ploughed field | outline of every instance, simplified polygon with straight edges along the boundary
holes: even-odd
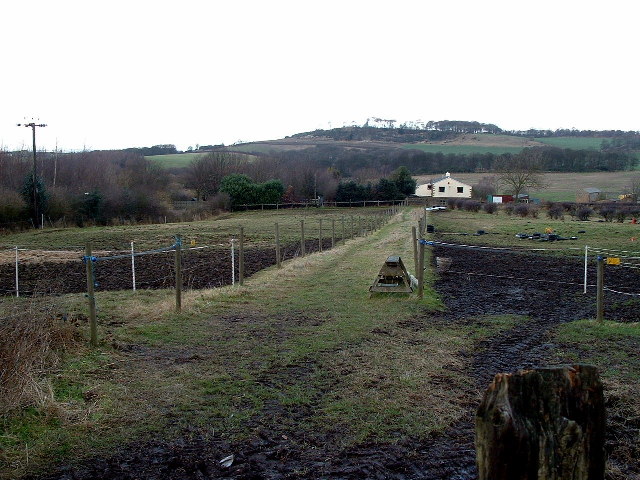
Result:
[[[451,257],[451,269],[438,275],[435,286],[447,309],[441,313],[425,312],[423,316],[398,324],[399,328],[417,332],[427,324],[445,329],[458,325],[480,325],[482,318],[494,315],[511,315],[528,317],[496,336],[476,342],[473,348],[452,352],[464,365],[465,374],[472,377],[476,388],[465,393],[466,414],[442,433],[426,439],[404,439],[395,443],[369,444],[340,449],[340,432],[324,433],[320,430],[288,430],[285,435],[279,426],[299,422],[312,415],[313,404],[288,411],[276,403],[266,403],[260,414],[248,420],[254,432],[251,438],[234,443],[198,429],[186,430],[180,438],[167,441],[160,438],[148,442],[125,445],[111,456],[94,459],[79,466],[66,466],[46,477],[52,479],[203,479],[214,478],[247,479],[321,478],[334,479],[404,479],[462,480],[476,478],[473,438],[474,415],[481,394],[496,373],[567,361],[567,346],[559,344],[553,334],[565,323],[595,316],[595,289],[582,293],[582,260],[521,253],[509,253],[465,248],[435,247],[433,257]],[[640,478],[640,446],[637,441],[640,430],[640,418],[625,415],[625,401],[606,390],[608,413],[607,453],[609,458],[607,479]],[[626,298],[607,293],[606,318],[623,322],[640,321],[640,309]],[[273,263],[267,250],[247,252],[247,271]],[[303,384],[309,369],[302,364],[272,374],[290,378],[292,383]],[[610,280],[623,285],[639,285],[636,270],[619,270]],[[215,254],[204,252],[194,257],[214,273]],[[128,354],[150,362],[150,353],[142,346],[130,345]],[[155,258],[151,263],[154,275],[168,275],[171,261],[155,266]],[[298,318],[281,320],[309,323],[324,321],[299,311]],[[216,285],[229,275],[213,273],[202,285]],[[244,315],[230,321],[261,322],[265,319]],[[123,262],[120,287],[128,289],[126,266]],[[637,344],[622,346],[637,356]],[[229,465],[219,462],[231,453],[235,456]],[[226,260],[216,267],[221,272],[229,268]],[[82,272],[79,268],[78,289],[82,289]],[[590,271],[591,283],[595,283],[595,271]],[[183,358],[174,361],[190,361]]]
[[[85,266],[79,254],[77,259],[57,258],[53,261],[47,260],[47,255],[42,255],[38,261],[19,262],[19,287],[21,295],[51,295],[86,292],[86,277]],[[184,288],[200,289],[218,287],[232,284],[232,263],[230,249],[221,249],[183,250],[182,271]],[[135,257],[136,287],[142,289],[156,289],[173,288],[175,284],[174,252],[165,252]],[[132,288],[132,267],[130,257],[116,259],[98,260],[95,264],[95,280],[97,284],[96,290],[123,290]],[[245,277],[254,273],[276,263],[275,248],[248,247],[244,252],[245,268]],[[0,263],[0,294],[10,295],[15,293],[15,265],[8,256],[4,263]],[[300,255],[300,242],[282,246],[282,257],[283,261]],[[319,240],[306,240],[305,245],[305,253],[311,253],[319,250]],[[236,282],[238,278],[238,249],[236,247],[235,256]],[[323,249],[330,249],[331,239],[323,239]],[[128,252],[117,252],[124,255]]]

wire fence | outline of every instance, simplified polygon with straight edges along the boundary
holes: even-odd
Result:
[[[356,217],[305,218],[297,224],[289,221],[281,232],[284,241],[276,245],[275,228],[270,242],[268,232],[252,232],[244,238],[243,253],[246,259],[243,266],[243,275],[249,276],[262,269],[277,263],[277,256],[282,261],[306,254],[331,248],[351,238],[365,235],[378,228],[393,214],[398,211],[398,207],[390,207]],[[54,295],[86,292],[86,274],[83,262],[85,246],[70,246],[66,248],[40,249],[21,246],[0,249],[0,295],[13,296]],[[175,266],[170,255],[175,252],[176,242],[150,249],[149,242],[145,240],[146,249],[138,250],[136,242],[130,242],[129,248],[116,250],[96,250],[92,255],[96,290],[106,290],[175,288]],[[226,241],[198,245],[194,239],[181,247],[182,259],[183,288],[194,289],[218,287],[234,283],[240,276],[239,231],[235,234],[227,236]]]
[[[544,278],[531,278],[526,275],[527,269],[527,259],[523,258],[517,265],[518,275],[498,275],[490,273],[488,269],[484,271],[470,270],[446,270],[451,274],[474,276],[484,276],[516,281],[531,284],[539,283],[581,286],[585,295],[588,289],[597,287],[595,280],[597,263],[599,259],[607,262],[604,290],[608,292],[626,296],[640,298],[640,256],[640,252],[597,248],[586,246],[577,250],[584,251],[584,256],[573,255],[570,257],[576,274],[580,272],[580,260],[583,259],[582,270],[582,281],[578,281],[575,276],[573,282],[565,278],[553,279],[551,270]],[[427,245],[453,249],[466,249],[503,254],[519,255],[536,254],[548,254],[556,258],[558,251],[553,249],[500,247],[465,244],[457,244],[433,240],[421,240]]]

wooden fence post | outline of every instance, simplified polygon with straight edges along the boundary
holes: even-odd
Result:
[[[301,257],[304,257],[305,255],[305,235],[304,220],[301,220]]]
[[[345,230],[344,215],[341,219],[341,240],[344,245],[345,242]]]
[[[244,227],[240,227],[239,240],[238,264],[238,270],[239,285],[242,286],[244,282],[244,268],[245,270],[244,261]]]
[[[321,252],[323,251],[322,238],[323,234],[322,223],[322,219],[319,219],[319,252]]]
[[[597,295],[596,299],[597,307],[597,322],[602,323],[604,319],[604,258],[601,256],[597,256]]]
[[[97,333],[97,324],[96,313],[94,268],[91,242],[87,242],[85,249],[85,259],[87,282],[87,294],[89,310],[90,340],[91,346],[97,346],[98,342]]]
[[[16,297],[19,297],[19,248],[16,244],[15,249],[15,293]]]
[[[416,228],[414,225],[412,228],[412,243],[413,247],[414,265],[414,270],[417,276],[419,266],[418,261],[418,248],[417,239]]]
[[[276,254],[276,262],[277,268],[281,268],[281,253],[280,246],[279,229],[279,225],[276,221],[275,226],[275,232]]]
[[[355,216],[351,215],[351,223],[350,238],[353,239],[354,237],[354,217]]]
[[[335,220],[336,219],[332,218],[332,242],[331,247],[332,249],[335,248],[336,239],[335,230]]]
[[[557,480],[603,480],[605,471],[605,410],[603,388],[596,367],[589,365],[564,366],[524,370],[513,374],[498,373],[486,391],[476,414],[476,451],[479,480],[536,480],[540,479]]]
[[[420,242],[419,246],[418,261],[418,298],[422,299],[424,295],[424,252],[425,248],[424,243]]]
[[[182,242],[181,237],[177,234],[175,245],[175,307],[177,312],[181,312],[182,282],[182,272],[181,249]]]

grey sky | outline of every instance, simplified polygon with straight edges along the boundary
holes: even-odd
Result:
[[[525,1],[323,1],[128,1],[5,0],[0,3],[2,58],[2,107],[0,111],[0,144],[9,149],[30,145],[30,131],[14,125],[34,116],[49,126],[38,132],[39,145],[64,149],[113,148],[173,143],[183,150],[189,146],[280,138],[297,132],[364,121],[373,116],[403,120],[474,120],[496,124],[506,129],[557,128],[638,130],[637,25],[640,3],[633,1]]]

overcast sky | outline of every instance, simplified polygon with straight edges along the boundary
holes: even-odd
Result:
[[[12,149],[31,144],[30,130],[15,125],[32,117],[49,126],[38,130],[38,147],[70,149],[107,149],[170,143],[183,150],[189,146],[272,139],[318,128],[336,127],[377,117],[405,120],[474,120],[496,124],[504,129],[557,128],[640,130],[638,62],[640,3],[636,0],[538,0],[308,1],[85,0],[1,0],[0,147]]]

